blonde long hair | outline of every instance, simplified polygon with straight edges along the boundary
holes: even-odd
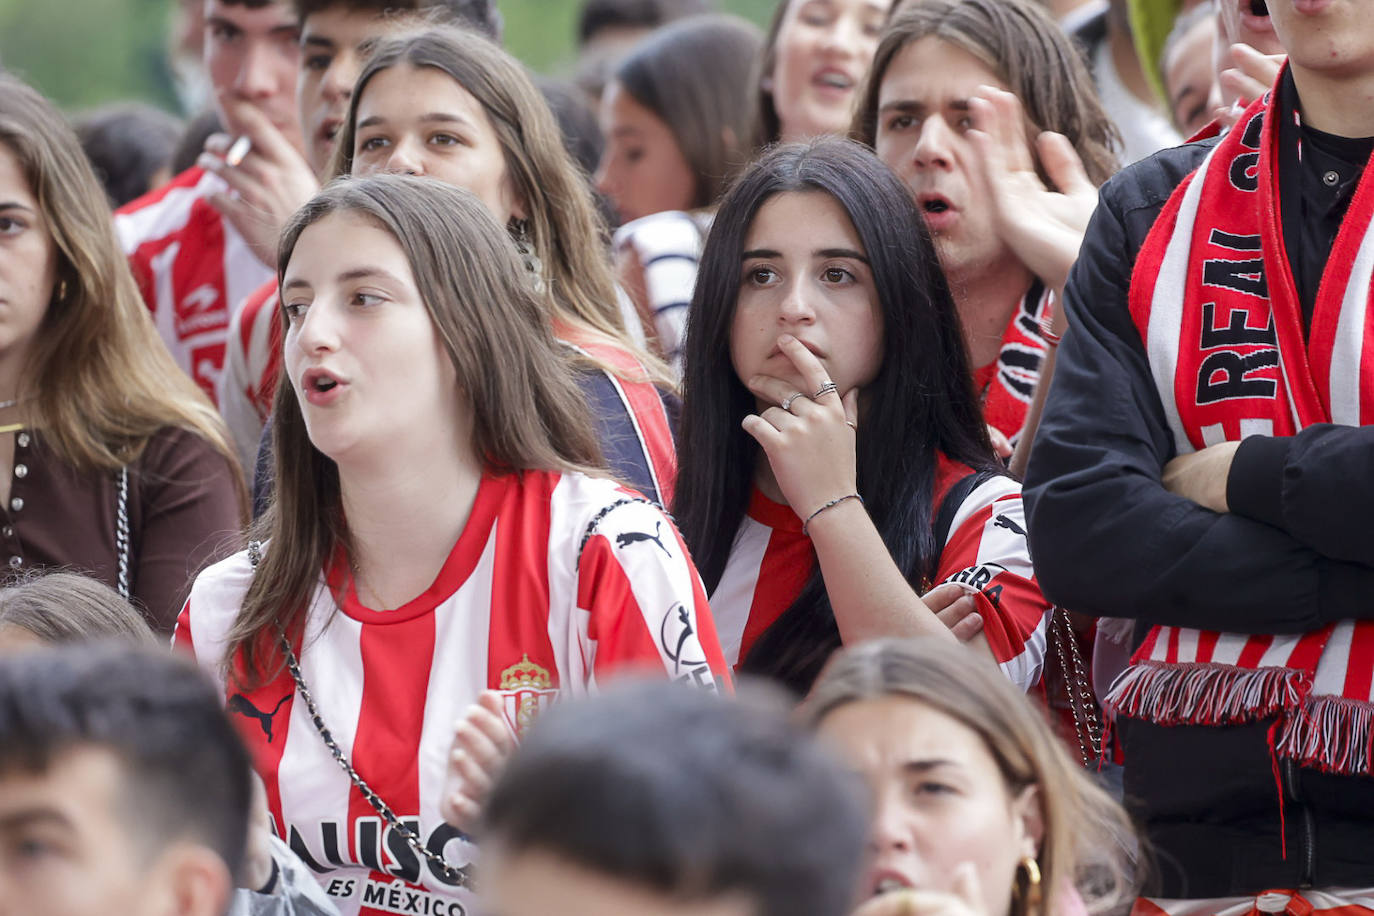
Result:
[[[1137,840],[1126,812],[1074,762],[1043,717],[997,668],[965,648],[932,639],[882,639],[839,651],[821,674],[801,710],[813,729],[831,712],[849,703],[895,696],[910,698],[945,714],[977,734],[997,764],[1012,796],[1029,786],[1037,787],[1045,828],[1038,859],[1044,898],[1040,914],[1063,913],[1062,896],[1067,887],[1077,888],[1091,914],[1112,913],[1135,897]],[[1011,916],[1041,916],[1028,912],[1024,873],[1019,869]]]
[[[527,210],[529,241],[543,265],[548,287],[547,294],[555,327],[571,327],[631,353],[646,369],[646,378],[628,378],[632,381],[648,380],[670,391],[677,386],[666,365],[630,340],[620,311],[608,250],[607,233],[595,206],[587,180],[564,146],[556,120],[522,64],[480,35],[452,27],[436,26],[420,31],[392,36],[378,43],[355,85],[346,118],[338,134],[330,173],[336,177],[352,173],[358,105],[369,81],[379,72],[401,64],[443,71],[478,101],[487,115],[502,150],[507,174]],[[592,359],[597,366],[623,378],[624,371]]]
[[[44,444],[72,466],[83,469],[118,469],[138,459],[151,436],[166,426],[182,428],[204,437],[234,469],[239,466],[221,419],[199,388],[175,363],[157,333],[115,236],[107,199],[66,120],[40,93],[13,78],[0,77],[0,142],[16,157],[42,212],[56,248],[55,288],[23,374],[34,397],[26,419],[42,431]]]

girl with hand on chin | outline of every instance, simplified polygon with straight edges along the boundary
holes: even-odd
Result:
[[[464,714],[479,726],[495,723],[482,752],[504,752],[546,705],[626,669],[646,670],[711,689],[727,675],[697,574],[672,523],[655,505],[605,476],[587,410],[513,244],[487,207],[469,192],[422,178],[388,175],[334,182],[297,214],[284,232],[279,257],[286,382],[277,389],[273,430],[277,498],[253,530],[254,544],[198,577],[176,635],[219,679],[256,761],[277,831],[317,873],[345,916],[399,887],[431,913],[472,905],[467,888],[474,851],[463,833],[443,823],[444,781],[473,725],[461,726],[454,756],[454,723]]]
[[[968,638],[995,658],[1023,690],[1039,679],[1048,604],[1038,590],[1027,550],[1019,486],[998,470],[969,380],[959,323],[927,232],[908,193],[890,171],[858,144],[833,139],[777,148],[750,168],[727,195],[706,246],[688,334],[682,440],[676,516],[705,580],[727,659],[738,670],[773,676],[804,693],[833,648],[878,636],[925,634]]]
[[[820,677],[802,709],[805,720],[867,783],[874,799],[867,876],[858,889],[862,902],[852,916],[1084,916],[1121,911],[1134,898],[1137,845],[1127,814],[1074,763],[1035,707],[973,653],[932,640],[886,640],[872,642],[840,652]]]

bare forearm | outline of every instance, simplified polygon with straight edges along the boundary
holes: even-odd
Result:
[[[856,501],[848,501],[824,512],[812,519],[808,528],[815,549],[842,641],[847,644],[880,637],[936,636],[953,640],[953,636],[913,590],[897,567],[863,507]]]

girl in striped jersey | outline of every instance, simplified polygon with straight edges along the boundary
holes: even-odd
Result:
[[[333,183],[299,213],[285,231],[279,255],[286,372],[274,405],[275,502],[255,529],[264,546],[236,555],[201,574],[182,613],[176,640],[216,671],[256,761],[277,831],[313,870],[344,913],[412,912],[458,914],[469,909],[467,837],[443,823],[438,809],[456,719],[482,696],[514,737],[561,694],[582,694],[619,669],[642,668],[709,688],[728,676],[698,576],[671,522],[653,505],[592,470],[601,462],[587,413],[510,239],[473,194],[425,179],[379,176]]]
[[[885,635],[952,635],[944,620],[975,609],[982,633],[971,638],[1024,690],[1039,679],[1049,605],[1039,592],[1027,551],[1019,486],[997,468],[969,377],[959,322],[927,232],[904,186],[870,152],[848,141],[825,140],[777,148],[745,173],[724,200],[705,248],[688,337],[683,422],[676,514],[706,582],[727,658],[739,670],[768,674],[804,691],[837,645]]]

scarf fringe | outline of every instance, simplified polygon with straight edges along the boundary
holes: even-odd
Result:
[[[1309,699],[1296,713],[1288,716],[1283,726],[1277,749],[1279,755],[1323,772],[1345,775],[1374,775],[1374,753],[1371,748],[1371,741],[1374,737],[1374,703],[1335,696],[1322,696]]]
[[[1253,721],[1298,708],[1310,689],[1311,677],[1302,670],[1275,667],[1252,669],[1206,663],[1167,664],[1144,662],[1129,666],[1116,680],[1103,703],[1105,709],[1114,714],[1141,719],[1165,726],[1186,725],[1220,726]]]
[[[1330,774],[1374,776],[1374,702],[1331,696],[1310,697],[1311,679],[1305,671],[1288,668],[1241,669],[1217,664],[1171,664],[1143,662],[1130,667],[1118,677],[1102,704],[1108,712],[1165,726],[1189,725],[1224,726],[1278,717],[1276,755]]]

